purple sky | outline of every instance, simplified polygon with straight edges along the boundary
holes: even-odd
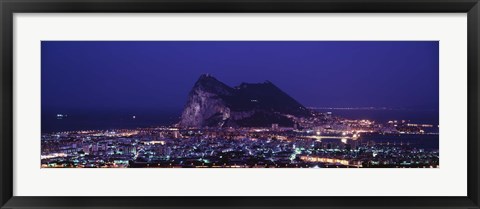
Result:
[[[328,41],[158,41],[151,42],[137,41],[96,41],[42,41],[42,111],[107,110],[147,111],[172,110],[182,109],[186,102],[188,92],[201,74],[208,73],[229,85],[234,86],[244,82],[254,83],[269,80],[306,106],[329,107],[389,107],[431,109],[438,109],[439,99],[439,50],[437,41],[346,41],[342,42]]]

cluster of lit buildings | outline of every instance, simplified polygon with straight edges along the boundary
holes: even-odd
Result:
[[[439,166],[438,135],[433,125],[425,124],[414,124],[407,121],[391,121],[381,124],[368,120],[349,120],[335,117],[330,113],[318,113],[312,118],[295,118],[295,127],[279,127],[277,123],[269,127],[257,128],[195,128],[161,127],[130,129],[61,132],[42,135],[42,145],[41,166],[45,168],[154,168],[158,167],[167,168],[366,168],[375,167],[398,168],[435,168]]]

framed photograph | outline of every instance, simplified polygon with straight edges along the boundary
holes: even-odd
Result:
[[[0,208],[325,208],[479,208],[479,145],[478,141],[479,47],[479,0],[454,1],[450,0],[380,1],[366,0],[312,1],[268,0],[247,1],[187,0],[148,0],[144,1],[116,0],[68,1],[58,0],[19,1],[1,0],[1,109]]]

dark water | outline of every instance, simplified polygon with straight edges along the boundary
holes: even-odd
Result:
[[[347,142],[351,143],[355,142],[361,144],[373,143],[378,144],[386,145],[388,143],[393,146],[411,146],[419,149],[434,150],[439,150],[439,135],[435,134],[400,134],[402,135],[388,134],[385,135],[381,134],[368,134],[362,136],[356,140],[348,139]],[[321,140],[324,143],[339,144],[343,143],[341,139],[335,138],[325,138]]]
[[[419,148],[430,149],[434,149],[439,150],[439,135],[431,134],[403,134],[401,135],[368,135],[360,137],[360,140],[365,143],[369,141],[372,141],[376,143],[396,143],[397,145],[400,143],[404,145],[407,144]]]
[[[133,128],[146,127],[167,126],[178,122],[181,111],[172,111],[170,112],[142,113],[117,113],[95,112],[64,112],[58,113],[48,112],[42,113],[42,119],[41,123],[42,133],[47,133],[65,131],[88,130],[106,130],[110,129]],[[67,117],[60,119],[57,118],[57,114],[67,114]]]
[[[61,112],[42,112],[42,133],[47,133],[63,131],[88,130],[100,130],[124,128],[152,127],[155,126],[166,126],[178,122],[181,110],[173,111],[161,111],[150,113],[114,112],[103,111],[89,112],[77,112],[73,111]],[[438,124],[438,111],[391,110],[317,110],[321,112],[331,112],[335,115],[351,119],[366,119],[373,120],[384,123],[390,120],[409,120],[414,123],[419,123]],[[67,114],[67,118],[58,119],[56,114]]]
[[[345,109],[339,110],[336,109],[332,110],[317,110],[323,112],[332,112],[332,114],[346,118],[353,119],[366,119],[373,120],[384,123],[390,120],[408,120],[413,123],[420,123],[438,125],[439,123],[439,110],[406,110],[408,109],[388,110],[377,109],[343,110]]]

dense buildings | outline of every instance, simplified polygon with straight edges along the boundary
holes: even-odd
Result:
[[[183,128],[178,126],[111,130],[90,130],[42,134],[42,154],[41,165],[46,168],[57,167],[108,168],[162,167],[167,168],[346,168],[369,168],[376,167],[399,168],[407,167],[420,168],[434,168],[439,167],[438,126],[430,124],[416,124],[400,120],[393,120],[383,124],[368,120],[351,120],[337,117],[329,113],[314,112],[312,117],[291,117],[295,122],[295,127],[283,127],[273,123],[268,127]]]

